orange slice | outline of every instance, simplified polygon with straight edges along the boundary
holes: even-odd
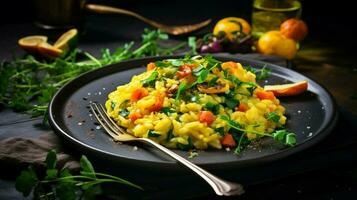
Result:
[[[308,86],[308,83],[305,79],[304,81],[296,82],[296,83],[277,85],[268,85],[264,86],[264,90],[273,92],[275,96],[291,96],[300,94],[307,90]]]
[[[78,30],[76,29],[72,29],[68,31],[61,35],[59,39],[55,42],[53,46],[57,48],[62,50],[65,54],[66,53],[70,51],[76,47],[78,42]]]
[[[62,55],[63,51],[62,50],[55,47],[47,43],[42,43],[38,46],[38,50],[41,55],[47,58],[53,59],[58,57]]]
[[[24,37],[18,40],[18,42],[19,46],[28,52],[34,54],[38,53],[38,46],[43,43],[45,43],[47,42],[47,38],[46,36],[38,35],[32,35],[34,36],[30,36]]]

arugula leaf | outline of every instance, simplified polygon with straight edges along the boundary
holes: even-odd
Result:
[[[185,62],[181,59],[170,59],[169,62],[170,60],[171,65],[176,66],[174,67],[179,67],[185,64]]]
[[[267,113],[267,116],[266,116],[268,120],[270,120],[276,123],[278,123],[280,119],[280,116],[275,112],[271,112]]]
[[[205,82],[206,79],[209,73],[210,72],[206,69],[202,69],[199,74],[198,78],[196,82],[199,84]]]
[[[293,133],[289,133],[286,135],[285,144],[286,145],[291,146],[295,146],[297,141],[296,139],[296,135]]]
[[[198,76],[200,75],[202,69],[203,71],[204,67],[203,65],[199,65],[199,66],[192,70],[193,75]]]
[[[150,76],[146,79],[142,81],[144,87],[150,86],[154,86],[154,85],[159,74],[156,70],[152,72]]]
[[[166,141],[169,142],[173,137],[174,139],[173,129],[170,129],[167,134]]]
[[[158,137],[162,135],[152,130],[149,130],[148,133],[148,137]]]

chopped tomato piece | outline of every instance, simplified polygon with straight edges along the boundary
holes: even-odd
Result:
[[[154,104],[148,107],[148,110],[151,112],[155,112],[160,111],[160,110],[163,106],[165,95],[165,93],[160,93],[156,95],[156,100]]]
[[[129,115],[129,119],[133,122],[134,122],[138,119],[142,118],[143,117],[141,113],[138,111],[136,111],[130,114]]]
[[[210,125],[215,119],[214,114],[212,112],[208,111],[201,111],[199,114],[199,121],[202,123],[207,123],[207,125]]]
[[[181,79],[186,77],[190,75],[191,75],[192,71],[192,69],[194,66],[195,65],[190,65],[186,64],[181,66],[180,65],[178,72],[177,70],[176,76],[177,76]]]
[[[248,105],[244,103],[240,103],[237,109],[237,110],[241,112],[245,112],[249,109]]]
[[[131,101],[134,102],[135,102],[148,95],[148,93],[149,93],[147,89],[143,88],[139,88],[135,90],[134,90],[131,96]]]
[[[236,143],[232,135],[233,134],[228,133],[226,134],[225,134],[223,138],[221,140],[221,144],[225,147],[235,147],[236,145]]]
[[[147,65],[147,71],[150,71],[156,68],[156,67],[155,63],[151,62]]]
[[[257,97],[261,100],[265,99],[274,100],[275,98],[275,96],[273,92],[267,91],[257,91],[256,94]]]

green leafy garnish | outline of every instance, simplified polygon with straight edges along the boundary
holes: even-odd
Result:
[[[160,112],[165,113],[166,115],[170,115],[168,114],[173,113],[177,111],[170,109],[172,108],[166,107],[162,107],[160,110]]]
[[[167,142],[169,142],[173,137],[174,139],[173,130],[173,129],[170,129],[167,134],[166,141]]]
[[[220,105],[219,104],[215,104],[211,102],[207,102],[209,103],[206,103],[205,108],[210,111],[214,114],[216,115],[219,114]]]
[[[192,139],[190,136],[188,139],[188,144],[185,144],[177,143],[177,145],[176,145],[178,149],[187,151],[188,150],[192,149],[193,147]]]
[[[214,86],[217,82],[217,81],[219,78],[220,77],[216,76],[214,77],[210,80],[208,82],[208,87],[210,87]]]
[[[125,108],[126,109],[122,109],[119,111],[119,115],[125,118],[129,116],[130,112]]]
[[[111,108],[113,111],[116,105],[116,102],[112,101],[111,102]]]
[[[162,135],[152,130],[149,130],[148,135],[148,137],[158,137]]]
[[[17,191],[21,192],[26,197],[32,193],[34,199],[57,199],[61,200],[90,199],[94,199],[97,195],[101,193],[101,183],[113,183],[122,184],[142,190],[140,186],[134,184],[118,177],[102,173],[96,173],[90,161],[83,155],[80,160],[80,167],[81,167],[79,175],[72,175],[67,168],[59,170],[57,168],[57,156],[55,151],[51,150],[47,155],[46,160],[46,175],[44,179],[38,178],[43,176],[37,174],[31,165],[27,170],[22,171],[20,175],[17,177],[15,186]]]
[[[281,130],[276,130],[276,131],[272,133],[272,136],[275,140],[280,142],[284,144],[285,145],[290,146],[294,146],[296,143],[296,135],[293,133],[286,131],[288,130],[283,129]]]
[[[176,101],[178,101],[180,97],[181,94],[184,93],[187,87],[187,83],[185,82],[181,82],[178,89],[176,96]]]
[[[220,128],[215,128],[214,131],[220,135],[223,136],[225,135],[225,131],[224,127],[218,127]]]
[[[157,71],[153,71],[150,76],[146,79],[142,81],[144,87],[153,86],[154,86],[157,78],[159,74]]]
[[[239,100],[231,98],[225,98],[225,103],[227,107],[231,109],[235,109],[239,104],[240,103]]]
[[[278,123],[280,119],[280,116],[275,112],[271,112],[267,113],[266,117],[267,119],[272,121],[276,123]]]
[[[266,79],[271,75],[271,69],[267,68],[266,67],[265,65],[259,72],[259,74],[255,77],[259,80]]]

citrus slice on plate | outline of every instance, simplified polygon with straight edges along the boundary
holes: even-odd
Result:
[[[268,85],[264,86],[264,90],[273,92],[275,96],[291,96],[300,94],[307,90],[308,86],[308,83],[305,79],[304,81],[296,82],[296,83],[277,85]]]
[[[66,53],[73,49],[77,46],[78,38],[78,30],[76,29],[72,29],[68,31],[61,35],[59,39],[55,42],[53,46],[58,49],[60,49],[65,53]]]
[[[45,43],[47,42],[47,38],[46,36],[38,35],[32,35],[34,36],[30,36],[24,37],[18,40],[18,42],[19,46],[25,50],[30,53],[38,53],[38,46],[43,43]]]
[[[47,58],[53,59],[54,58],[60,57],[63,53],[63,51],[62,50],[55,47],[47,43],[41,43],[38,47],[38,52],[43,56]]]

